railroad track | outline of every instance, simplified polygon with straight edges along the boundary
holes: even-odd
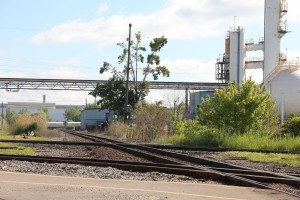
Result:
[[[150,147],[158,149],[170,150],[191,151],[198,152],[196,151],[203,152],[207,151],[210,152],[222,152],[231,151],[248,152],[267,153],[296,154],[300,154],[300,151],[290,151],[270,150],[265,150],[245,149],[241,149],[223,148],[209,147],[185,146],[179,145],[181,146],[171,145],[147,144],[141,144],[144,146]],[[26,143],[47,144],[51,144],[72,145],[77,145],[81,146],[90,145],[92,146],[95,145],[99,146],[101,144],[96,144],[93,142],[79,142],[71,141],[73,142],[67,141],[47,141],[27,140],[9,140],[3,139],[5,140],[0,140],[0,142],[9,143]],[[121,143],[120,141],[116,141],[116,143],[120,144],[121,146],[128,147],[134,147],[135,145],[128,143]],[[107,146],[106,144],[102,143],[102,146]]]
[[[67,133],[93,141],[94,142],[66,142],[44,141],[26,141],[33,143],[58,144],[69,145],[102,146],[106,146],[144,158],[153,162],[154,163],[144,163],[104,160],[97,159],[71,158],[26,156],[16,156],[0,155],[0,159],[5,160],[11,159],[41,162],[58,162],[87,165],[107,167],[108,166],[125,170],[142,171],[140,172],[154,171],[184,175],[196,178],[209,179],[235,185],[249,186],[276,190],[293,196],[300,197],[299,195],[290,193],[270,186],[271,183],[278,183],[292,186],[299,190],[300,186],[300,178],[293,175],[281,174],[268,172],[222,163],[207,159],[197,158],[183,154],[167,151],[149,146],[130,144],[101,137],[87,134],[82,134],[74,131],[64,130]]]
[[[144,151],[148,153],[166,157],[178,163],[183,166],[187,166],[191,169],[195,170],[199,170],[207,172],[214,174],[220,178],[221,177],[228,182],[231,182],[235,184],[243,185],[252,186],[271,189],[279,191],[295,196],[300,197],[299,195],[292,194],[270,186],[272,183],[288,185],[297,188],[295,189],[300,189],[300,178],[296,176],[286,174],[282,174],[269,172],[228,164],[215,161],[209,159],[197,158],[183,154],[167,151],[143,145],[130,144],[102,137],[88,134],[82,134],[75,131],[65,130],[68,133],[74,135],[100,143],[122,146],[131,149],[136,149]]]

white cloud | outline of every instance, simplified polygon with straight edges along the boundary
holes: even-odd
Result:
[[[115,43],[123,40],[127,33],[129,23],[133,23],[133,31],[142,31],[144,38],[152,38],[156,36],[165,35],[170,39],[190,39],[201,38],[211,36],[223,35],[235,15],[238,16],[238,21],[245,25],[256,22],[262,17],[262,12],[258,12],[259,9],[263,11],[263,2],[259,0],[246,1],[234,0],[217,0],[213,1],[203,0],[191,0],[187,1],[177,0],[170,0],[165,3],[164,8],[146,15],[138,13],[125,16],[121,14],[114,15],[107,18],[100,18],[88,21],[76,20],[56,26],[49,30],[39,33],[32,37],[32,42],[36,44],[47,43],[91,42],[95,42],[101,47],[111,43]],[[105,4],[100,6],[103,12],[106,8]]]
[[[22,78],[27,76],[29,74],[22,72],[14,72],[0,71],[1,77],[4,78],[19,78],[23,77]]]
[[[45,71],[40,73],[38,76],[38,77],[43,78],[47,78],[47,79],[51,78],[56,79],[87,79],[88,75],[81,71],[82,70],[71,68],[72,67],[59,66],[61,67],[54,68],[50,71],[45,72]]]
[[[300,24],[299,15],[300,1],[298,0],[287,0],[288,6],[288,11],[286,15],[283,17],[289,21],[287,22],[292,22],[298,24]]]
[[[216,82],[215,77],[215,61],[208,62],[204,62],[200,60],[190,59],[179,59],[175,60],[165,59],[167,60],[162,60],[162,64],[166,65],[170,71],[170,79],[172,79],[172,81],[178,81],[197,82]]]
[[[97,14],[100,15],[106,12],[109,8],[108,4],[106,3],[102,3],[104,4],[100,4],[97,10]]]

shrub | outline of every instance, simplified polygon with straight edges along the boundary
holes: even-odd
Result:
[[[166,135],[168,131],[168,125],[170,124],[171,120],[171,115],[168,109],[157,104],[140,103],[136,105],[136,108],[133,116],[133,120],[137,130],[138,130],[137,135],[138,139],[144,142],[147,142],[152,140],[163,135]]]
[[[279,122],[277,115],[273,112],[273,108],[276,102],[271,98],[270,94],[266,92],[266,88],[258,86],[253,80],[247,80],[244,84],[233,83],[229,83],[225,89],[215,91],[214,97],[208,97],[206,100],[202,99],[201,104],[198,110],[198,119],[201,124],[219,129],[227,132],[228,133],[239,133],[243,134],[252,131],[267,129]]]
[[[136,138],[136,130],[128,125],[124,123],[120,122],[114,122],[109,125],[107,133],[110,135],[114,136],[127,138],[134,139]]]
[[[10,131],[13,135],[24,134],[22,133],[27,134],[32,131],[36,134],[34,135],[40,135],[45,131],[46,127],[46,121],[45,119],[41,117],[33,116],[19,115],[21,116],[16,117],[14,124],[11,127],[11,131]]]
[[[298,116],[293,116],[295,117],[291,117],[284,122],[283,127],[287,132],[293,134],[295,136],[300,136],[300,117]]]

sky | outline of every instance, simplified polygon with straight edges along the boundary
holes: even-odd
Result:
[[[121,48],[115,44],[125,41],[128,36],[128,25],[132,23],[132,34],[141,31],[143,44],[146,48],[153,38],[164,36],[168,39],[168,44],[160,51],[161,63],[167,66],[170,71],[170,78],[160,77],[160,81],[216,82],[215,77],[215,63],[217,58],[225,52],[224,46],[226,34],[230,27],[234,25],[245,27],[245,39],[253,38],[257,42],[263,35],[263,22],[264,0],[250,0],[246,1],[236,0],[153,0],[149,1],[129,0],[125,1],[115,0],[88,0],[42,0],[0,0],[0,77],[7,78],[37,78],[66,79],[106,80],[110,77],[110,73],[99,74],[99,69],[104,61],[111,63],[116,67],[121,69],[117,62],[117,58],[121,52]],[[0,97],[3,102],[42,102],[44,94],[48,102],[69,105],[84,105],[87,99],[88,103],[92,103],[95,99],[86,92],[66,91],[43,91],[21,90],[17,92],[8,92],[0,89]],[[281,50],[287,54],[289,60],[296,60],[300,55],[300,20],[298,15],[300,7],[300,0],[288,0],[288,12],[284,17],[291,32],[282,38]],[[147,100],[151,102],[166,99],[168,95],[180,95],[184,92],[159,90],[152,90]],[[250,72],[258,82],[261,78],[261,69]]]

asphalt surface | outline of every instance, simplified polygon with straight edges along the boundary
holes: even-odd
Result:
[[[294,200],[295,198],[272,191],[245,187],[240,187],[221,185],[194,183],[166,182],[152,181],[135,181],[129,180],[99,179],[71,177],[54,176],[8,172],[0,171],[0,200],[44,200],[59,199],[70,200],[83,199],[87,200],[91,199],[116,200],[168,200],[193,200],[197,199],[206,200],[279,200]]]

